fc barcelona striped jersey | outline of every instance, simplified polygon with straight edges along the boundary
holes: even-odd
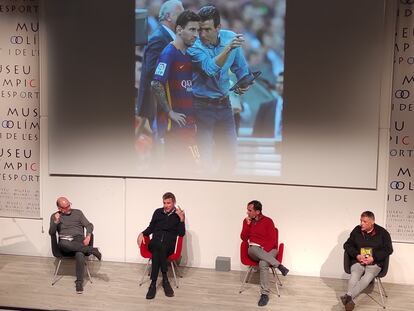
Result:
[[[186,114],[186,128],[190,128],[195,129],[195,123],[192,102],[192,64],[190,56],[186,54],[184,54],[171,43],[164,48],[164,49],[160,55],[153,79],[161,82],[164,86],[166,91],[167,99],[171,109],[176,112]],[[179,125],[169,119],[165,112],[158,113],[158,130],[162,132],[169,131],[180,127]]]

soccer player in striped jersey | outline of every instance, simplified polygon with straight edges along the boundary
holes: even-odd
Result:
[[[166,46],[160,55],[151,85],[158,102],[157,132],[165,146],[165,151],[171,160],[179,159],[187,165],[192,163],[197,163],[199,158],[198,150],[195,139],[196,127],[192,103],[192,62],[190,57],[187,53],[187,48],[193,44],[198,36],[200,19],[197,14],[189,10],[186,10],[178,16],[176,23],[176,39]]]

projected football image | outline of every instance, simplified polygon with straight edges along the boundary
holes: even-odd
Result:
[[[283,138],[282,129],[286,0],[237,1],[185,1],[136,1],[135,12],[136,21],[135,32],[135,148],[137,169],[142,176],[161,176],[161,172],[168,172],[168,176],[177,178],[228,179],[244,180],[248,175],[268,178],[280,176],[282,161],[280,146]]]
[[[48,161],[50,174],[107,176],[112,177],[176,179],[368,188],[375,189],[377,181],[380,103],[386,100],[385,85],[388,40],[384,33],[384,2],[376,0],[357,1],[302,0],[208,1],[182,0],[120,1],[114,6],[110,0],[68,1],[46,1],[45,15],[49,26],[42,61],[46,67],[45,71],[48,107]]]

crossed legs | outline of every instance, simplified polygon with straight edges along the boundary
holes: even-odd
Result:
[[[257,246],[249,246],[248,250],[248,254],[251,259],[259,262],[260,274],[260,280],[261,294],[265,294],[268,295],[270,291],[269,286],[269,267],[272,266],[276,268],[280,265],[280,262],[276,260],[276,256],[278,251],[275,248],[268,252],[264,251],[261,247]]]
[[[84,276],[85,260],[85,255],[91,255],[93,248],[92,246],[87,246],[83,245],[83,236],[75,236],[73,241],[63,240],[59,240],[59,247],[62,251],[67,252],[75,252],[76,268],[76,278],[77,276],[76,282],[83,283]]]
[[[347,295],[351,296],[353,299],[369,285],[372,281],[379,273],[382,268],[377,265],[369,265],[365,266],[358,263],[356,263],[351,266],[351,275],[350,279],[348,283],[348,288]]]

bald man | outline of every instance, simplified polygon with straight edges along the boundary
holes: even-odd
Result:
[[[65,197],[59,197],[56,202],[58,212],[51,214],[50,223],[49,235],[55,235],[57,231],[59,235],[59,241],[58,245],[61,251],[68,253],[75,252],[76,266],[76,274],[77,278],[75,282],[76,286],[76,292],[80,294],[83,293],[83,282],[85,262],[85,256],[94,255],[99,260],[101,260],[102,256],[98,249],[91,246],[89,246],[93,229],[93,224],[89,222],[82,212],[82,211],[76,209],[72,209],[70,201]],[[86,227],[86,237],[84,232]]]

